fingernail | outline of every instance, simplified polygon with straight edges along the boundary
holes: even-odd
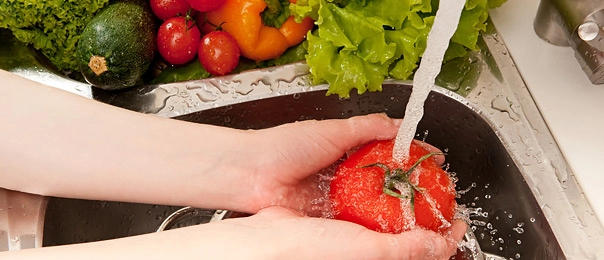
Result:
[[[402,124],[403,120],[404,119],[401,119],[393,118],[392,121],[394,125],[398,127]]]

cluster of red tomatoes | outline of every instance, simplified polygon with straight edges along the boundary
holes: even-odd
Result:
[[[238,64],[240,56],[240,51],[236,41],[229,33],[218,29],[220,25],[215,25],[216,30],[210,31],[203,35],[200,28],[205,22],[203,13],[220,8],[226,0],[150,0],[151,9],[156,16],[163,21],[157,32],[157,44],[159,53],[166,62],[172,65],[182,65],[187,63],[198,57],[200,63],[207,71],[213,75],[224,75],[230,73]]]

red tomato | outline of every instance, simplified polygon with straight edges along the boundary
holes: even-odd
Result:
[[[240,55],[240,51],[236,41],[228,32],[222,31],[214,31],[205,35],[202,39],[200,45],[199,43],[198,55],[200,62],[207,71],[213,75],[224,75],[229,73],[238,66]]]
[[[185,16],[191,9],[191,7],[187,0],[150,0],[150,5],[153,12],[158,18],[162,20],[166,20],[173,17],[180,16]]]
[[[418,144],[412,143],[409,160],[402,165],[392,159],[393,140],[373,142],[362,147],[348,157],[337,169],[330,186],[330,198],[336,219],[344,220],[356,223],[378,232],[393,233],[399,233],[413,228],[417,226],[435,231],[443,231],[452,220],[456,209],[455,192],[454,184],[449,176],[432,157],[423,160],[413,169],[412,164],[419,161],[428,152]]]
[[[184,17],[174,17],[165,21],[159,28],[157,36],[158,50],[161,56],[169,63],[175,65],[179,65],[184,64],[194,59],[197,54],[197,50],[200,42],[201,34],[194,20],[189,20]]]
[[[197,10],[201,12],[205,12],[209,11],[214,10],[220,7],[227,0],[187,0],[193,9]]]

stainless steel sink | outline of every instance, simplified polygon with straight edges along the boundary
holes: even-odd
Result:
[[[446,67],[439,80],[440,87],[434,87],[426,103],[425,114],[418,128],[418,137],[446,151],[449,170],[455,173],[458,179],[457,186],[461,196],[457,201],[469,210],[472,227],[482,250],[511,259],[595,259],[604,254],[604,230],[580,189],[506,50],[494,30],[484,35],[482,43],[483,50],[466,57],[463,73],[459,74],[459,66]],[[307,65],[299,63],[282,67],[247,72],[237,75],[182,83],[148,86],[120,92],[105,92],[93,89],[92,96],[97,100],[137,111],[180,120],[246,129],[258,129],[306,119],[346,118],[355,115],[384,112],[393,117],[403,117],[405,108],[411,89],[411,82],[389,80],[384,83],[382,92],[353,95],[347,101],[334,96],[325,96],[326,85],[310,86]],[[77,243],[121,237],[153,232],[168,215],[180,207],[56,198],[48,198],[43,230],[38,230],[37,236],[43,236],[43,246]]]
[[[512,258],[517,254],[527,259],[550,259],[563,254],[546,218],[518,167],[490,123],[475,109],[467,103],[461,102],[462,98],[447,91],[435,90],[430,96],[425,108],[426,113],[418,127],[420,138],[425,138],[430,143],[447,150],[447,161],[459,180],[456,185],[465,192],[458,201],[469,208],[480,209],[481,214],[473,214],[476,233],[483,250]],[[341,118],[370,113],[385,112],[394,117],[402,117],[411,90],[410,85],[398,82],[385,83],[383,92],[354,95],[348,100],[342,100],[335,96],[325,96],[324,90],[284,95],[200,111],[175,117],[176,119],[209,124],[222,125],[242,129],[270,127],[303,119]],[[146,205],[58,199],[52,198],[49,203],[46,215],[44,245],[64,244],[131,235],[154,231],[171,208]],[[81,235],[85,229],[91,235]],[[149,214],[151,210],[158,211]]]

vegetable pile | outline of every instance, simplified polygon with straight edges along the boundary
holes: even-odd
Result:
[[[155,0],[144,0],[151,8],[158,21],[163,24],[158,29],[152,24],[157,33],[157,53],[154,64],[136,84],[145,83],[155,84],[196,79],[242,71],[247,69],[279,65],[305,60],[310,67],[314,84],[329,83],[328,94],[336,94],[346,99],[354,88],[360,94],[369,91],[380,91],[384,78],[411,79],[426,47],[427,37],[432,25],[439,0]],[[17,39],[38,49],[61,71],[79,70],[75,51],[85,26],[102,9],[119,1],[134,1],[130,0],[93,0],[71,1],[12,0],[0,2],[0,28],[9,28]],[[477,40],[480,33],[486,30],[486,23],[489,9],[500,5],[506,0],[467,0],[459,25],[446,53],[445,62],[466,55],[468,51],[478,50]],[[118,28],[124,24],[107,20],[105,26]],[[162,71],[150,73],[160,66]],[[167,66],[162,68],[163,60]],[[199,56],[198,62],[192,61]]]
[[[302,18],[299,24],[289,12],[290,1],[275,0],[150,0],[151,7],[158,18],[165,20],[158,30],[158,49],[164,61],[173,66],[191,67],[208,73],[212,75],[223,75],[231,73],[238,67],[241,58],[256,63],[248,67],[259,66],[263,62],[280,58],[287,50],[305,40],[306,35],[314,26],[314,21],[309,18]],[[202,67],[189,64],[197,56]],[[294,62],[303,59],[302,55],[298,55]],[[201,77],[211,76],[206,74]]]
[[[311,16],[319,27],[308,35],[308,53],[306,59],[316,84],[329,83],[328,94],[336,94],[347,99],[351,90],[356,88],[359,94],[369,91],[380,91],[384,78],[409,79],[415,70],[426,47],[427,37],[433,23],[439,1],[419,0],[305,0],[292,7],[293,13],[300,17]],[[480,32],[486,30],[486,22],[489,8],[500,6],[506,0],[467,0],[456,32],[452,38],[445,57],[445,62],[454,58],[464,56],[468,50],[477,50],[477,40]]]
[[[80,34],[90,19],[92,19],[97,12],[108,4],[109,0],[52,1],[41,1],[11,0],[9,1],[0,1],[0,28],[6,28],[11,30],[15,38],[27,44],[31,44],[34,48],[40,50],[59,70],[77,70],[78,68],[75,56],[75,50]]]

